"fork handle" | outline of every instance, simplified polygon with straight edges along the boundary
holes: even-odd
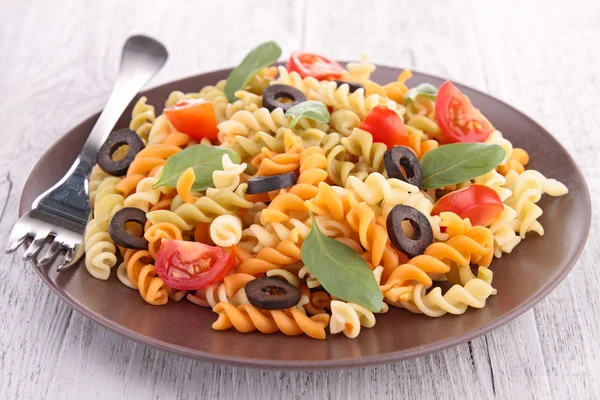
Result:
[[[96,162],[98,151],[109,135],[127,106],[147,82],[164,64],[169,56],[165,47],[157,41],[141,34],[128,38],[123,48],[119,71],[114,86],[107,103],[94,126],[79,155],[65,176],[51,188],[36,199],[33,204],[33,208],[37,207],[50,212],[59,214],[79,224],[87,222],[79,216],[89,214],[88,183],[91,171]]]
[[[123,49],[119,71],[114,86],[107,103],[92,130],[79,156],[79,160],[91,169],[96,162],[96,157],[99,150],[116,124],[123,112],[136,95],[150,79],[164,64],[169,56],[165,47],[157,41],[147,36],[137,35],[129,38],[126,42]]]

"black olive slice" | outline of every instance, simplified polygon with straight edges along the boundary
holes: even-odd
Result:
[[[428,246],[433,243],[433,232],[430,223],[425,215],[413,207],[402,205],[395,205],[387,216],[386,225],[391,244],[397,249],[412,258],[423,253]],[[412,226],[414,233],[412,239],[407,236],[402,229],[401,224],[403,220],[408,220]]]
[[[293,171],[288,173],[268,176],[256,176],[249,179],[247,183],[248,187],[246,193],[249,194],[257,194],[264,193],[292,186],[296,184],[297,180],[296,174]]]
[[[420,188],[422,183],[423,173],[421,165],[416,155],[410,148],[403,146],[396,146],[384,152],[384,163],[387,173],[390,178],[396,178],[409,183]],[[401,169],[403,168],[405,172]]]
[[[275,84],[267,87],[263,92],[263,107],[267,108],[270,112],[280,107],[284,111],[286,111],[292,107],[307,100],[305,94],[292,86],[280,84]],[[278,101],[283,97],[291,101],[285,102]]]
[[[293,307],[299,303],[302,293],[299,289],[280,278],[274,277],[263,277],[248,282],[245,286],[246,295],[250,303],[255,307],[266,310],[279,310]]]
[[[148,241],[143,237],[137,237],[127,232],[125,226],[127,222],[135,222],[141,225],[142,229],[147,221],[146,214],[143,210],[133,207],[128,207],[120,210],[114,214],[109,226],[109,234],[116,245],[131,249],[148,249]]]
[[[111,133],[98,152],[97,162],[101,169],[110,175],[117,176],[125,175],[129,166],[132,162],[137,154],[144,148],[144,143],[136,132],[126,128]],[[129,145],[127,154],[119,160],[113,160],[112,156],[118,148],[124,145]]]
[[[335,80],[334,82],[336,82],[338,87],[339,87],[344,84],[347,84],[349,87],[349,93],[353,93],[357,90],[360,89],[364,89],[364,85],[360,84],[362,83],[355,82],[351,82],[339,80]]]

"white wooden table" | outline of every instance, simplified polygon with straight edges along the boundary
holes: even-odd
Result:
[[[403,66],[462,82],[509,102],[545,125],[577,159],[589,183],[595,210],[591,235],[585,251],[569,277],[539,305],[511,323],[469,343],[430,356],[389,365],[343,371],[298,373],[251,370],[201,363],[142,346],[98,326],[73,311],[46,288],[30,266],[20,260],[20,253],[0,256],[0,398],[176,398],[249,398],[272,399],[327,398],[343,399],[412,398],[539,398],[572,399],[600,398],[600,227],[598,220],[600,189],[600,3],[596,1],[469,1],[351,1],[347,0],[247,1],[44,1],[2,1],[0,18],[0,236],[4,241],[17,218],[17,204],[25,180],[36,161],[59,136],[104,105],[115,75],[121,44],[132,33],[147,33],[166,43],[172,57],[151,85],[235,64],[258,42],[277,39],[287,57],[292,49],[305,48],[340,59],[357,59],[367,50],[372,62]]]

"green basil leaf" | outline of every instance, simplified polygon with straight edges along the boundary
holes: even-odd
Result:
[[[177,181],[183,172],[192,167],[195,174],[195,181],[192,187],[192,191],[202,191],[213,185],[213,180],[212,175],[215,170],[222,170],[222,157],[227,153],[234,163],[240,163],[241,161],[239,154],[233,150],[214,146],[198,144],[188,147],[180,152],[173,155],[167,159],[164,165],[159,179],[153,186],[154,189],[163,186],[176,187]]]
[[[383,299],[382,294],[373,273],[366,263],[355,250],[340,242],[324,235],[319,229],[311,213],[312,228],[310,233],[305,240],[301,248],[302,259],[311,274],[315,276],[326,290],[332,295],[345,301],[355,303],[375,312],[380,311]]]
[[[423,95],[433,100],[437,99],[436,98],[438,93],[438,89],[434,86],[428,83],[424,83],[410,89],[404,96],[404,104],[406,105],[410,102],[415,100],[418,95]]]
[[[278,60],[282,52],[280,47],[274,41],[269,41],[260,45],[247,54],[240,64],[230,73],[227,79],[225,87],[225,92],[231,104],[236,100],[235,96],[235,92],[244,88],[248,83],[260,70]]]
[[[422,189],[433,189],[442,187],[467,181],[489,172],[493,169],[498,166],[505,156],[505,151],[503,147],[493,144],[471,143],[455,143],[441,146],[426,153],[421,160],[421,165],[423,173]]]
[[[309,100],[298,104],[292,107],[285,112],[286,117],[291,115],[292,119],[290,123],[290,127],[294,128],[301,118],[307,118],[319,122],[327,123],[330,119],[330,114],[325,104],[319,101]]]

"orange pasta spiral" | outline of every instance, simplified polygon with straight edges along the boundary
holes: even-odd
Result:
[[[351,192],[346,192],[343,196],[339,195],[333,188],[324,182],[321,182],[318,187],[318,192],[314,199],[308,200],[304,203],[308,209],[318,215],[330,215],[337,221],[347,221],[352,229],[358,233],[361,245],[371,254],[371,262],[373,266],[378,266],[383,256],[384,250],[388,241],[388,237],[386,229],[381,225],[377,223],[374,212],[368,204],[364,202],[358,202]]]
[[[419,160],[428,152],[437,148],[439,144],[436,140],[428,139],[426,134],[422,131],[409,126],[407,126],[408,135],[409,143],[408,147],[411,148],[418,158]]]
[[[156,271],[154,266],[150,263],[152,259],[149,251],[145,250],[139,250],[131,255],[127,264],[127,275],[130,282],[139,292],[142,298],[148,303],[154,305],[163,305],[167,303],[169,298],[167,290],[168,288],[160,278],[156,276]]]
[[[149,242],[148,249],[152,258],[156,258],[156,254],[160,248],[162,244],[162,240],[166,239],[183,240],[182,233],[180,229],[176,226],[170,223],[166,222],[162,222],[150,226],[146,231],[144,235],[145,239]]]
[[[300,155],[304,149],[303,143],[300,137],[295,135],[289,128],[284,134],[284,146],[285,152],[280,155],[264,146],[260,153],[252,159],[251,164],[258,169],[256,175],[261,176],[272,175],[276,175],[296,171],[299,167],[300,159]]]
[[[152,173],[162,166],[169,157],[181,151],[181,147],[171,144],[159,144],[148,146],[137,154],[134,160],[131,164],[124,179],[119,182],[116,187],[124,196],[128,196],[136,187],[140,180]]]
[[[301,249],[299,245],[288,239],[280,241],[275,248],[267,247],[263,248],[253,257],[248,255],[242,256],[243,260],[238,268],[238,272],[253,275],[263,274],[270,270],[280,268],[283,266],[293,264],[301,259]],[[245,251],[237,246],[235,250],[238,256]]]
[[[242,305],[236,307],[228,303],[220,302],[212,310],[219,315],[217,320],[212,325],[213,329],[222,330],[233,328],[242,333],[247,333],[256,330],[266,334],[280,331],[284,334],[290,336],[305,334],[316,339],[326,339],[326,334],[325,329],[327,326],[330,318],[328,314],[320,314],[310,317],[303,313],[297,309],[277,310],[262,310],[250,305]]]
[[[405,95],[409,90],[405,82],[413,76],[410,70],[404,69],[398,77],[397,81],[386,84],[383,88],[387,97],[399,104],[403,104]]]
[[[440,242],[434,243],[427,247],[424,254],[412,258],[408,262],[397,267],[390,276],[380,288],[386,299],[392,302],[409,301],[413,291],[415,283],[421,283],[427,287],[432,286],[432,279],[429,274],[447,274],[451,282],[456,280],[453,275],[454,271],[459,269],[454,266],[466,266],[472,263],[476,263],[483,267],[488,267],[493,256],[493,236],[490,230],[484,227],[477,226],[469,229],[463,234],[454,236],[444,243]]]
[[[296,184],[288,192],[284,190],[280,191],[266,209],[261,212],[261,223],[265,224],[269,222],[283,222],[289,220],[289,211],[307,211],[304,201],[313,198],[318,194],[317,185],[326,180],[328,175],[325,169],[327,162],[324,150],[318,147],[309,147],[300,155],[300,174]]]

